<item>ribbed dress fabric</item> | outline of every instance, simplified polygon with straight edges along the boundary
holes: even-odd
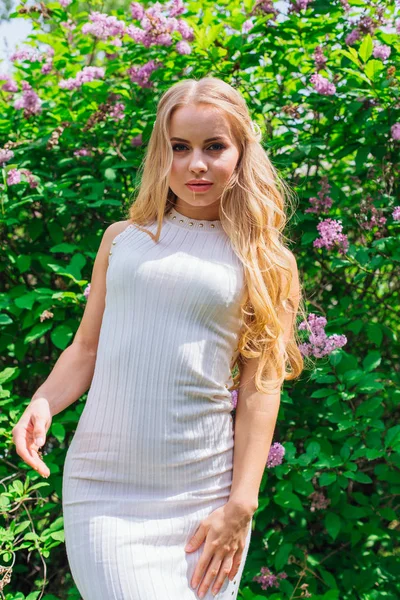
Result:
[[[235,360],[241,324],[240,303],[244,289],[243,268],[220,222],[188,218],[172,208],[164,217],[160,239],[157,243],[136,225],[131,224],[113,240],[106,277],[106,298],[94,373],[86,402],[67,453],[63,473],[62,496],[66,550],[72,576],[83,600],[196,600],[198,589],[191,589],[190,581],[204,548],[204,542],[197,551],[187,552],[185,546],[205,517],[228,501],[232,482],[234,437],[230,387],[232,383],[231,368]],[[226,577],[218,596],[212,596],[210,587],[204,599],[235,600],[249,547],[252,525],[251,519],[239,571],[232,582]],[[145,227],[155,233],[156,222]]]

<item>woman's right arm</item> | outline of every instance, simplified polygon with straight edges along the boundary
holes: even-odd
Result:
[[[52,417],[63,410],[83,395],[89,389],[93,376],[101,325],[105,306],[106,284],[106,274],[108,266],[109,254],[113,239],[129,225],[130,221],[122,221],[111,224],[105,231],[94,263],[91,280],[90,291],[81,322],[71,345],[62,352],[49,375],[42,385],[37,389],[20,419],[13,429],[12,433],[17,453],[24,461],[45,476],[49,474],[48,469],[37,453],[38,448],[44,445],[46,434],[51,424]]]

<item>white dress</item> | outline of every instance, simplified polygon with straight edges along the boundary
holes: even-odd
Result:
[[[199,587],[191,589],[190,581],[204,548],[204,542],[197,551],[185,552],[185,546],[205,517],[228,501],[232,480],[234,438],[231,393],[231,367],[235,359],[241,322],[239,306],[244,288],[244,271],[220,222],[186,218],[173,208],[164,218],[160,241],[156,243],[132,223],[114,239],[106,277],[106,304],[101,327],[95,370],[85,406],[66,456],[63,477],[62,494],[66,548],[71,573],[83,600],[196,600]],[[248,550],[252,527],[251,519],[239,571],[233,581],[226,578],[218,595],[214,597],[209,586],[205,599],[235,600]],[[146,227],[155,233],[156,222]]]

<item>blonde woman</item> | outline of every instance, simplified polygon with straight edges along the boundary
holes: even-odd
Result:
[[[126,221],[116,222],[105,230],[94,265],[87,305],[73,343],[61,355],[47,380],[36,393],[13,433],[19,455],[46,477],[50,471],[38,455],[53,416],[78,399],[90,386],[87,401],[67,453],[63,477],[63,507],[67,555],[74,580],[83,600],[193,600],[197,598],[235,600],[249,547],[254,512],[279,409],[281,384],[301,374],[303,364],[296,337],[295,318],[302,300],[295,258],[285,245],[282,232],[286,222],[284,186],[261,145],[259,132],[251,119],[244,98],[228,84],[214,77],[179,82],[166,91],[159,102],[156,119],[141,171],[141,185]],[[233,423],[231,390],[238,390],[237,411]]]

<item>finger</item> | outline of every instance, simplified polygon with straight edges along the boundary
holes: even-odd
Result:
[[[33,428],[33,438],[35,443],[39,448],[45,444],[46,434],[46,420],[41,416],[37,416],[32,413],[32,419],[34,427]]]
[[[220,590],[225,580],[230,573],[232,567],[233,561],[233,555],[231,555],[226,557],[222,563],[217,576],[214,584],[212,590],[213,595],[216,595]]]
[[[212,583],[215,579],[219,572],[222,563],[222,559],[215,556],[208,568],[203,580],[201,583],[198,594],[199,598],[203,598],[207,592]]]
[[[196,588],[199,584],[202,579],[207,568],[212,558],[212,553],[204,550],[197,564],[191,580],[191,584],[192,588]]]
[[[240,567],[241,561],[243,555],[243,551],[239,552],[238,550],[234,555],[231,570],[228,576],[231,581],[234,579],[238,572]]]
[[[13,433],[14,442],[16,446],[16,451],[23,461],[27,464],[33,468],[38,471],[44,476],[48,476],[50,472],[48,468],[45,464],[39,457],[35,448],[30,446],[27,444],[26,433],[24,430],[17,428]]]

